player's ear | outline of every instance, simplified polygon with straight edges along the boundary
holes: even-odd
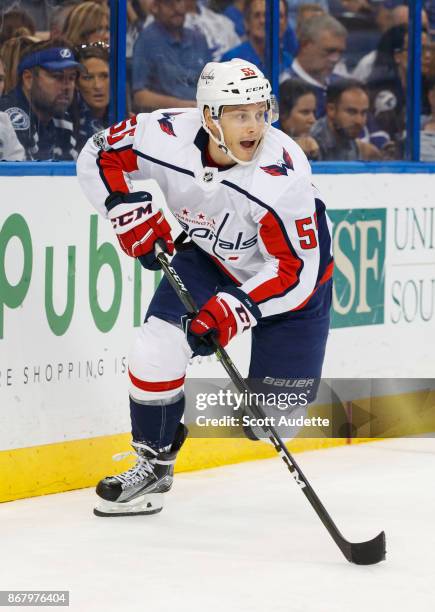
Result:
[[[210,110],[208,107],[205,107],[203,111],[204,115],[204,119],[207,126],[209,130],[215,130],[215,127],[212,118]]]

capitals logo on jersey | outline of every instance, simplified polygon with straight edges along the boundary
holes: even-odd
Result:
[[[182,114],[182,112],[164,112],[162,118],[158,120],[158,122],[162,131],[171,136],[177,137],[173,128],[172,118],[177,115]]]
[[[294,170],[293,162],[288,152],[283,147],[283,154],[282,159],[275,164],[270,165],[261,167],[262,170],[268,174],[274,176],[288,176],[288,170]]]

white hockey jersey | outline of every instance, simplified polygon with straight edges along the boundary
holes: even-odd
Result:
[[[209,137],[201,125],[200,111],[196,109],[167,109],[139,115],[97,134],[87,142],[78,159],[77,172],[81,187],[95,208],[106,218],[105,200],[110,193],[134,191],[133,183],[135,179],[155,178],[164,193],[168,206],[186,233],[259,307],[263,317],[303,308],[319,284],[327,281],[332,275],[331,236],[324,205],[317,190],[311,183],[311,170],[306,157],[298,145],[284,133],[274,128],[268,129],[260,155],[250,166],[235,165],[226,169],[206,166],[206,148]]]

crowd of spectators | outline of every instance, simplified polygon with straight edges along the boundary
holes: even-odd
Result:
[[[403,158],[406,135],[406,109],[409,2],[397,0],[280,0],[279,32],[280,128],[294,138],[312,160],[379,160]],[[108,125],[110,78],[109,64],[110,18],[108,0],[2,0],[0,8],[0,160],[74,160],[87,138]],[[253,62],[265,72],[266,38],[266,0],[127,0],[127,110],[133,112],[195,105],[196,82],[206,61],[224,61],[237,57]],[[435,162],[435,0],[423,0],[421,159]]]
[[[88,1],[83,2],[47,0],[10,1],[10,6],[0,8],[0,160],[29,160],[33,161],[50,160],[75,160],[81,147],[90,136],[108,125],[109,91],[109,10],[106,2]]]

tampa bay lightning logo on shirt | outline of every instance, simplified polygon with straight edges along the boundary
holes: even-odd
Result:
[[[182,112],[166,112],[162,113],[163,117],[160,119],[158,119],[158,122],[162,131],[169,135],[176,137],[175,132],[173,128],[172,118],[177,115],[182,114]]]
[[[274,176],[288,176],[288,170],[294,170],[293,162],[288,152],[283,147],[283,153],[282,160],[278,160],[277,164],[262,167],[260,168],[268,174]]]
[[[28,115],[20,108],[16,107],[12,107],[5,110],[6,114],[8,115],[13,127],[15,131],[21,131],[29,129],[30,125],[30,119]]]

